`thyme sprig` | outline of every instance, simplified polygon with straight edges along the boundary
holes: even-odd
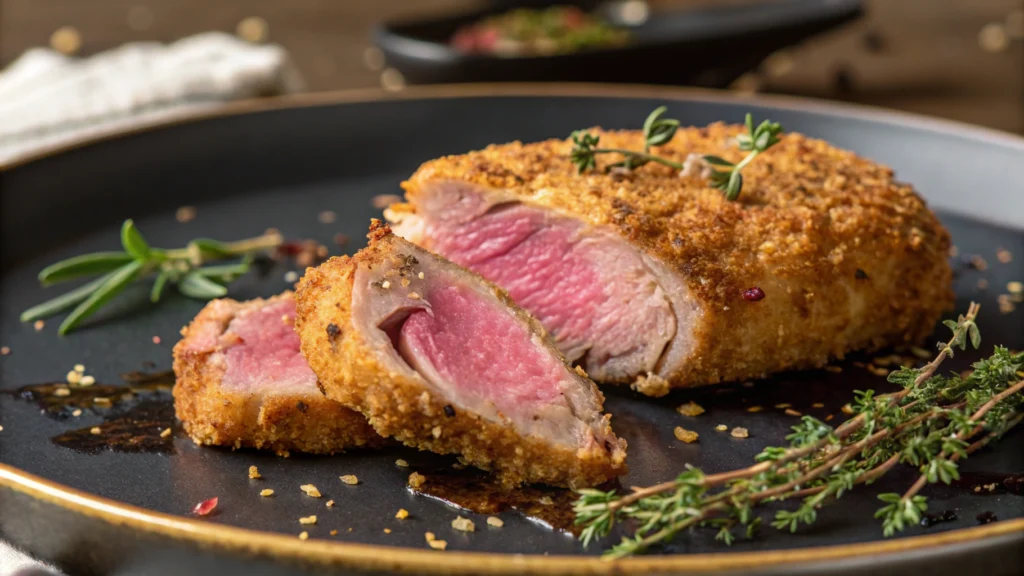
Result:
[[[634,534],[606,552],[606,558],[621,558],[667,541],[690,526],[718,527],[717,538],[731,544],[740,528],[751,538],[760,527],[761,519],[753,509],[764,502],[800,499],[799,508],[779,511],[771,523],[774,528],[794,531],[817,520],[818,510],[861,484],[871,484],[901,462],[918,467],[922,476],[903,494],[879,494],[882,506],[875,515],[882,520],[883,535],[890,536],[919,521],[928,504],[919,491],[928,483],[950,483],[959,477],[957,462],[1019,424],[1024,416],[1024,382],[1018,374],[1024,366],[1024,353],[1015,353],[998,346],[991,357],[973,364],[973,372],[968,377],[936,375],[938,368],[955,350],[981,346],[980,332],[975,322],[979,306],[973,302],[965,315],[946,323],[954,332],[950,340],[940,343],[938,355],[923,368],[902,368],[891,373],[888,381],[904,386],[901,391],[877,396],[872,390],[858,391],[851,405],[854,415],[836,429],[806,415],[786,438],[790,445],[765,448],[748,468],[710,475],[690,466],[672,481],[619,495],[614,491],[582,490],[575,506],[576,523],[584,527],[580,536],[585,545],[609,533],[616,523],[629,518],[639,524]]]
[[[596,168],[596,155],[614,153],[623,155],[623,160],[607,165],[605,171],[615,168],[633,170],[651,162],[659,163],[677,170],[684,170],[684,164],[651,153],[651,147],[667,144],[674,136],[680,124],[678,120],[663,118],[667,107],[661,106],[654,110],[646,119],[643,126],[644,146],[642,151],[614,148],[599,148],[600,136],[581,130],[575,131],[569,136],[574,144],[569,157],[580,173]],[[749,152],[739,163],[733,163],[715,155],[702,155],[703,160],[714,167],[709,176],[711,186],[724,192],[727,199],[733,201],[738,198],[743,186],[742,170],[761,153],[777,143],[782,130],[780,124],[766,120],[755,127],[752,115],[748,113],[745,119],[746,132],[736,137],[739,150]]]
[[[63,336],[118,295],[132,282],[156,275],[149,297],[154,304],[159,301],[167,284],[174,284],[182,295],[205,300],[224,296],[227,291],[224,285],[247,272],[253,254],[280,246],[284,238],[278,233],[270,232],[254,238],[233,242],[224,242],[202,238],[190,241],[184,249],[162,249],[151,247],[138,230],[131,219],[124,221],[121,231],[122,251],[98,252],[73,257],[55,263],[43,269],[37,277],[43,286],[97,274],[101,276],[79,287],[24,311],[19,318],[23,323],[45,318],[73,308],[57,330]],[[238,262],[218,265],[204,265],[208,262],[242,257]]]

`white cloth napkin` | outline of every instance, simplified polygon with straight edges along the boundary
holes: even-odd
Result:
[[[0,540],[0,576],[38,576],[47,575],[60,576],[61,572],[49,565],[41,563],[33,559]]]
[[[186,38],[168,45],[153,43],[132,43],[84,59],[69,57],[49,49],[38,48],[27,51],[0,74],[0,166],[51,147],[119,130],[136,123],[148,123],[222,105],[231,100],[282,94],[302,90],[303,81],[282,47],[275,45],[253,45],[225,33],[209,32]]]

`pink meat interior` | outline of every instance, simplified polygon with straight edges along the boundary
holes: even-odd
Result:
[[[400,331],[398,347],[404,359],[421,374],[438,376],[458,391],[460,396],[474,402],[489,401],[502,413],[509,415],[535,411],[538,404],[549,404],[560,399],[561,393],[559,383],[566,378],[566,367],[552,354],[543,352],[520,321],[507,311],[499,309],[472,288],[456,285],[434,287],[428,295],[430,310],[418,309],[409,315]]]
[[[437,211],[423,210],[427,234],[422,240],[427,247],[489,279],[504,288],[517,303],[537,317],[554,336],[557,344],[569,360],[578,360],[594,378],[614,380],[656,369],[659,359],[676,332],[675,315],[663,289],[635,249],[611,234],[591,232],[575,219],[558,217],[547,211],[517,203],[489,207],[467,199],[464,189],[457,200]],[[439,192],[437,203],[444,204],[445,192]]]
[[[316,391],[316,377],[300,352],[300,339],[292,327],[297,309],[293,299],[283,299],[262,307],[244,310],[230,322],[222,340],[226,343],[235,343],[225,350],[226,368],[221,385],[230,389],[256,392],[268,389],[298,391]]]

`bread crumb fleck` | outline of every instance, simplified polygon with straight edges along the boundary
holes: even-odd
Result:
[[[338,534],[338,532],[336,529],[333,529],[328,533],[332,536],[334,536]]]
[[[76,409],[72,412],[72,416],[75,417],[81,416],[82,412],[82,410],[80,409]]]
[[[162,438],[166,438],[170,436],[173,430],[169,427],[161,431],[160,436]]]
[[[425,476],[422,475],[417,472],[413,472],[408,479],[408,485],[413,488],[417,489],[421,488],[424,484],[426,480]]]
[[[825,406],[824,403],[817,402],[819,403],[814,403],[811,405],[813,409],[814,408],[818,409],[826,407]]]
[[[335,503],[334,500],[328,500],[326,503],[326,507],[331,508],[333,507]]]
[[[269,489],[264,489],[259,492],[261,493],[259,493],[261,497],[268,497],[273,495],[275,490],[267,488]]]
[[[447,542],[443,540],[439,540],[432,538],[428,538],[427,542],[430,548],[437,550],[445,550],[447,546]],[[433,534],[428,532],[429,535],[433,536]]]
[[[503,527],[504,523],[500,518],[493,516],[489,516],[486,521],[488,525],[494,527],[498,528]]]
[[[324,210],[319,213],[318,218],[319,223],[328,224],[335,222],[336,218],[336,212],[329,210]]]
[[[645,395],[653,397],[661,397],[666,395],[670,392],[670,387],[667,380],[655,374],[648,372],[646,376],[638,376],[636,380],[630,385],[632,389]]]
[[[409,516],[409,512],[403,508],[398,510],[395,516],[395,518],[401,520],[405,519]]]
[[[317,524],[317,515],[311,515],[306,517],[300,517],[299,520],[300,524],[306,525]]]
[[[358,484],[358,480],[357,476],[353,475],[345,475],[338,477],[342,482],[348,485],[354,485]]]
[[[152,343],[156,345],[160,344],[162,340],[161,340],[160,336],[156,335],[155,334],[152,338]]]
[[[1007,290],[1012,294],[1019,294],[1024,293],[1024,283],[1017,281],[1011,281],[1007,283]]]
[[[297,537],[301,540],[307,540],[309,536],[308,532],[306,531],[302,531]]]
[[[45,326],[45,321],[43,320],[36,320],[33,325],[36,332],[37,331],[38,332],[42,330]]]
[[[790,408],[792,405],[789,403],[780,403],[773,406],[777,409],[781,409]]]
[[[854,412],[853,408],[848,404],[846,404],[841,407],[841,412],[847,415],[852,415]]]
[[[81,377],[79,384],[80,386],[87,387],[95,384],[95,377],[90,375],[86,375]]]
[[[0,347],[0,355],[4,356],[9,355],[11,351],[10,347],[6,346],[2,346],[4,347]]]
[[[389,534],[392,532],[390,528],[384,528],[383,531],[385,534]]]
[[[195,207],[191,206],[182,206],[177,209],[175,215],[176,220],[180,223],[186,223],[194,219],[197,215],[197,211]]]
[[[762,406],[757,405],[755,406],[748,407],[746,411],[750,413],[755,413],[759,412],[763,410]]]
[[[706,410],[700,405],[692,401],[690,401],[677,407],[677,412],[685,416],[695,417],[706,412]]]
[[[452,519],[451,525],[453,529],[465,532],[475,532],[475,525],[473,521],[467,518],[460,516],[453,520]]]
[[[316,486],[311,484],[301,485],[299,488],[309,496],[316,498],[320,498],[322,496]]]
[[[788,408],[783,412],[787,415],[792,416],[802,416],[802,413],[793,409]]]
[[[750,435],[747,429],[742,427],[734,427],[731,432],[731,436],[738,438],[746,438]]]
[[[408,462],[403,459],[397,459],[395,462],[396,465],[400,467],[408,467]]]
[[[724,424],[720,424],[715,427],[715,431],[723,432],[728,430],[728,426]]]
[[[297,272],[293,271],[288,271],[284,276],[284,281],[289,283],[293,283],[297,281],[299,277]]]
[[[840,373],[843,371],[842,368],[843,367],[831,365],[827,365],[823,369],[831,373]]]
[[[674,434],[677,440],[681,441],[688,444],[697,441],[699,437],[698,433],[693,431],[687,430],[680,426],[676,426],[674,430]]]
[[[439,426],[434,426],[432,430],[432,434],[434,438],[438,438],[442,435],[442,430],[441,426],[437,425]]]
[[[68,372],[66,376],[66,380],[68,384],[75,385],[80,383],[82,376],[81,372],[73,370]]]
[[[53,392],[53,395],[59,397],[65,397],[70,395],[70,390],[65,387],[56,388]]]
[[[1000,263],[1006,264],[1010,263],[1013,259],[1012,253],[1008,250],[1004,248],[999,248],[996,253],[997,258]]]
[[[102,432],[101,428],[97,426],[98,427],[93,427],[90,429],[90,433],[94,435],[98,435],[102,433]]]

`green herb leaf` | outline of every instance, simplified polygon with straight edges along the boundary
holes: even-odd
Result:
[[[87,275],[102,274],[112,271],[129,262],[133,259],[131,255],[120,252],[97,252],[73,257],[58,262],[46,267],[39,273],[38,278],[43,285],[50,285]]]
[[[178,284],[178,290],[184,295],[193,298],[207,300],[222,297],[227,294],[227,289],[223,286],[194,271],[185,275]]]
[[[155,303],[159,301],[162,295],[163,290],[168,280],[170,275],[167,270],[161,270],[155,280],[150,293],[150,298],[151,302]]]
[[[735,165],[733,163],[718,156],[712,155],[704,155],[703,159],[710,164],[720,166],[731,167]]]
[[[31,322],[51,316],[73,307],[88,298],[92,292],[105,283],[114,273],[110,273],[59,296],[25,310],[20,316],[20,322]]]
[[[58,330],[59,335],[64,335],[122,291],[129,284],[136,279],[144,264],[142,261],[136,260],[123,266],[109,276],[104,283],[97,288],[80,304],[76,307],[62,323]]]
[[[149,246],[135,226],[133,220],[129,219],[124,222],[121,232],[121,239],[122,245],[127,253],[137,260],[144,261],[149,257]]]

